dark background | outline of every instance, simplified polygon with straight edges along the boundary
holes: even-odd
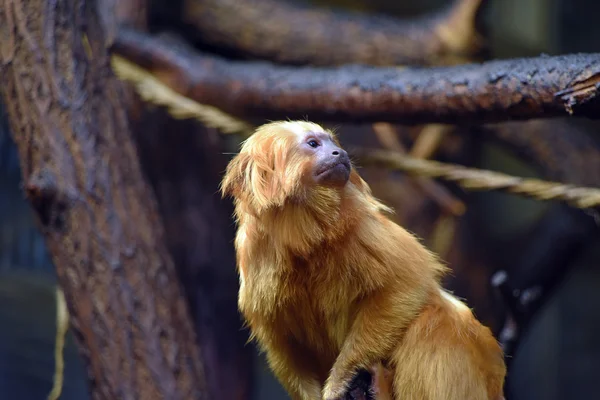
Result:
[[[492,270],[502,269],[529,272],[533,280],[546,254],[556,257],[556,248],[565,248],[558,261],[566,272],[560,279],[556,290],[534,317],[511,361],[507,386],[507,400],[596,399],[600,366],[600,250],[597,226],[589,215],[560,206],[494,193],[464,194],[469,210],[461,222],[461,233],[471,245],[472,258],[487,266],[486,278],[458,276],[450,285],[474,302],[476,311],[494,321],[494,312],[499,309],[496,321],[502,321],[502,308],[498,299],[478,302],[473,290],[488,291],[487,280]],[[54,367],[55,304],[53,267],[20,187],[20,174],[16,150],[10,139],[6,119],[0,109],[0,328],[0,399],[36,400],[45,398],[51,389]],[[600,29],[597,18],[600,13],[600,3],[594,0],[492,0],[486,10],[485,22],[490,32],[492,56],[497,58],[600,51]],[[487,141],[473,147],[473,165],[525,176],[536,176],[536,171],[523,159]],[[333,5],[406,16],[427,12],[445,3],[439,0],[404,1],[394,0],[331,0],[312,2],[321,5]],[[62,400],[88,399],[86,376],[71,334],[65,352],[66,376]],[[201,249],[206,248],[212,256],[201,260],[204,271],[217,270],[235,283],[232,247],[211,245],[210,233],[197,238]],[[187,168],[205,170],[211,164],[214,174],[195,184],[205,186],[212,197],[195,197],[193,201],[220,204],[216,191],[223,160],[203,160],[191,154],[184,158],[191,163],[167,166],[179,174]],[[254,399],[285,399],[286,395],[272,377],[261,358],[255,355],[253,374]],[[563,126],[567,135],[571,125],[585,130],[590,137],[598,139],[598,125],[557,119],[556,126]],[[169,176],[160,178],[148,156],[145,164],[157,190],[169,191]],[[177,152],[189,148],[190,135],[185,134],[186,127],[194,123],[180,122],[181,143],[173,143],[170,151]],[[220,206],[220,213],[212,223],[228,224],[229,205]],[[174,258],[202,257],[174,249]],[[167,116],[154,116],[153,123],[166,124]],[[480,282],[478,287],[469,289],[464,281]],[[345,136],[352,141],[353,128],[348,127]],[[235,285],[224,296],[235,298]],[[221,230],[228,238],[232,235],[232,227]],[[204,142],[196,141],[193,148],[202,150]],[[463,274],[478,274],[476,269],[464,269]],[[150,148],[153,137],[144,139]],[[372,175],[369,183],[376,185],[376,178]],[[544,216],[543,230],[538,223]],[[193,182],[197,175],[189,178]]]

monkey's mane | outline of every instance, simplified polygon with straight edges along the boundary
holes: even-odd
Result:
[[[372,196],[370,188],[352,167],[349,182],[342,188],[332,188],[311,184],[306,177],[312,167],[312,161],[297,151],[298,137],[308,131],[321,132],[323,128],[313,123],[301,121],[289,121],[263,125],[249,138],[244,142],[240,151],[228,166],[221,187],[223,195],[231,194],[234,198],[238,223],[258,234],[269,232],[272,237],[283,245],[295,248],[299,251],[307,250],[322,241],[332,241],[342,236],[355,225],[357,221],[367,213],[376,218],[379,213],[393,211]],[[334,140],[338,142],[333,133],[328,132]]]

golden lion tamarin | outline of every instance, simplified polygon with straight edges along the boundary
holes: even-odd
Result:
[[[381,363],[392,372],[392,397],[398,400],[498,400],[503,398],[505,367],[501,348],[489,330],[477,321],[468,307],[441,287],[441,279],[447,268],[411,234],[386,216],[391,210],[372,196],[369,186],[354,169],[348,156],[332,133],[313,123],[296,121],[265,124],[243,143],[241,150],[228,165],[221,187],[222,193],[233,197],[238,228],[235,243],[240,281],[238,304],[253,337],[265,352],[271,369],[294,400],[342,399],[356,372]]]

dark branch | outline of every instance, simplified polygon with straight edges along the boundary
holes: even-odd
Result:
[[[122,26],[134,29],[143,30],[147,29],[147,17],[150,0],[103,0],[99,2],[98,11],[102,24],[105,28],[105,36],[107,43],[112,44],[120,26]]]
[[[473,134],[479,134],[507,146],[511,150],[515,152],[518,157],[529,162],[540,171],[544,179],[549,179],[578,185],[600,187],[600,142],[593,137],[594,130],[576,125],[573,120],[561,119],[549,120],[548,119],[535,120],[486,125],[482,128],[475,128]]]
[[[111,74],[103,30],[99,24],[96,2],[81,0],[3,0],[0,9],[0,63],[1,91],[6,105],[14,139],[18,147],[26,193],[35,210],[69,307],[74,331],[87,364],[94,399],[207,399],[204,373],[187,309],[179,287],[173,263],[165,244],[165,236],[154,197],[140,169],[137,151],[132,140],[122,100],[120,82]]]
[[[272,0],[185,0],[181,18],[193,27],[202,40],[220,46],[239,50],[251,56],[291,64],[338,65],[349,63],[359,63],[376,65],[423,64],[436,63],[446,56],[450,55],[467,57],[477,53],[481,48],[482,40],[478,37],[475,27],[476,16],[484,0],[455,0],[452,5],[431,15],[411,20],[403,20],[383,15],[372,15],[322,9],[311,6]]]
[[[370,67],[353,65],[332,68],[288,67],[277,66],[264,62],[231,62],[196,52],[178,40],[151,37],[131,31],[120,31],[115,44],[115,51],[152,72],[160,79],[179,93],[202,103],[212,105],[237,116],[274,119],[283,118],[306,118],[323,121],[424,123],[439,122],[451,123],[484,122],[561,116],[574,114],[594,118],[600,117],[599,103],[596,98],[600,81],[600,54],[583,54],[496,61],[452,67],[420,68],[399,68]]]

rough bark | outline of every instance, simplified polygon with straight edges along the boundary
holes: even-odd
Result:
[[[195,29],[201,40],[218,46],[241,51],[247,55],[291,64],[336,65],[348,63],[360,63],[376,65],[423,64],[438,63],[449,56],[468,57],[475,55],[481,50],[483,42],[478,36],[475,26],[476,16],[484,0],[456,0],[449,6],[430,15],[409,20],[404,20],[384,15],[373,15],[321,8],[279,0],[186,0],[180,17]]]
[[[149,0],[98,0],[98,10],[105,32],[105,39],[108,44],[112,44],[120,27],[126,27],[142,31],[145,31],[148,25]]]
[[[172,38],[156,38],[130,31],[121,31],[116,39],[114,50],[130,60],[148,69],[177,92],[201,103],[212,105],[232,114],[246,117],[276,119],[291,118],[308,118],[312,120],[358,122],[442,123],[487,122],[561,116],[573,114],[593,118],[600,117],[600,102],[597,98],[600,75],[600,54],[583,54],[493,61],[452,67],[420,68],[402,68],[371,67],[354,65],[331,68],[285,67],[262,62],[234,62],[196,52],[180,41]]]
[[[125,101],[142,163],[142,167],[157,198],[160,214],[165,225],[167,246],[174,260],[179,278],[182,283],[198,336],[203,364],[206,370],[207,390],[214,399],[246,399],[251,391],[252,347],[247,345],[247,331],[240,329],[242,325],[237,309],[237,277],[233,244],[234,227],[231,223],[232,208],[228,201],[222,201],[218,194],[218,185],[223,171],[229,158],[218,135],[195,122],[173,120],[161,109],[149,107],[136,95],[133,85],[124,82]],[[145,31],[148,25],[145,19],[149,5],[143,0],[102,0],[101,6],[104,10],[104,24],[116,32],[119,26],[133,27],[139,31]]]
[[[7,106],[12,133],[18,148],[26,194],[34,209],[51,255],[72,316],[72,326],[88,366],[93,399],[206,399],[204,373],[185,302],[182,296],[172,260],[165,245],[165,236],[154,197],[141,171],[121,99],[120,83],[110,72],[104,34],[98,20],[96,2],[83,0],[33,1],[4,0],[0,9],[2,95]]]
[[[221,136],[214,130],[208,129],[193,121],[175,121],[163,110],[146,109],[134,126],[137,137],[142,165],[156,194],[166,233],[167,244],[174,260],[189,302],[191,311],[197,330],[207,382],[211,398],[237,400],[248,399],[251,391],[252,353],[254,347],[245,345],[248,339],[237,311],[238,281],[233,244],[235,227],[231,219],[233,208],[229,201],[221,201],[218,189],[219,182],[229,157]]]

